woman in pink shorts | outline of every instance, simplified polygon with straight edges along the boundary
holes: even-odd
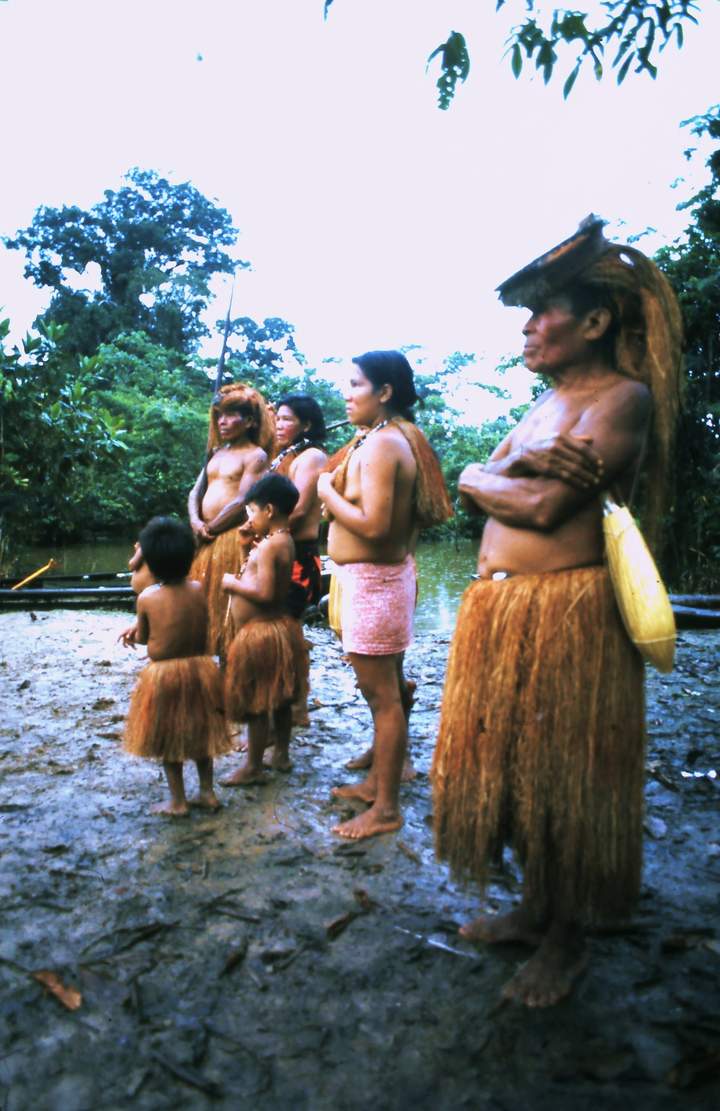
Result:
[[[319,476],[318,492],[331,523],[327,550],[336,567],[342,590],[341,615],[343,646],[353,665],[360,688],[373,714],[375,756],[366,781],[334,789],[335,797],[360,801],[368,807],[362,814],[337,826],[334,831],[345,838],[359,839],[397,830],[402,824],[398,799],[400,778],[407,747],[407,725],[400,684],[403,654],[411,641],[416,589],[414,550],[420,529],[446,520],[452,511],[438,462],[425,437],[412,422],[412,406],[418,401],[412,371],[406,357],[397,351],[373,351],[354,359],[345,399],[350,422],[362,430],[348,446],[334,471]]]

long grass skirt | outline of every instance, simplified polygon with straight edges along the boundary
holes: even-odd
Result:
[[[226,730],[223,708],[222,683],[218,667],[209,655],[150,662],[141,672],[131,698],[129,713],[125,724],[124,747],[131,754],[170,763],[213,758],[229,751],[232,745]]]
[[[433,770],[436,848],[458,877],[474,877],[482,885],[505,844],[514,848],[524,869],[526,896],[537,904],[588,920],[628,913],[638,893],[641,869],[644,753],[645,749],[643,669],[641,658],[623,629],[606,569],[596,567],[474,583],[464,594],[451,649]]]
[[[212,543],[202,543],[194,559],[189,576],[202,582],[208,604],[208,652],[225,658],[232,636],[232,630],[229,618],[229,594],[222,589],[222,579],[226,571],[238,575],[247,558],[249,542],[243,539],[238,528],[232,528],[218,535]]]
[[[308,653],[300,622],[288,616],[272,619],[254,619],[241,628],[230,647],[225,676],[225,705],[228,719],[239,722],[260,714],[269,713],[295,700],[306,686],[308,674]]]

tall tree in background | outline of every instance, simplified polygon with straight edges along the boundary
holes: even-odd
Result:
[[[7,247],[26,252],[25,275],[41,288],[51,289],[54,296],[42,320],[67,325],[62,342],[66,350],[89,356],[122,333],[143,330],[157,344],[188,353],[208,331],[200,319],[210,300],[210,281],[216,273],[230,274],[249,263],[235,261],[225,249],[234,245],[238,234],[227,211],[206,198],[191,183],[173,184],[153,171],[132,169],[119,190],[105,190],[104,199],[87,211],[76,206],[40,207],[29,227],[4,240]]]
[[[655,256],[679,296],[685,324],[687,385],[677,441],[676,460],[676,488],[666,563],[672,583],[687,589],[720,590],[720,420],[720,105],[685,123],[700,140],[712,142],[707,164],[711,174],[708,184],[682,206],[692,214],[693,220],[682,238]],[[696,152],[690,148],[686,153],[691,158]]]

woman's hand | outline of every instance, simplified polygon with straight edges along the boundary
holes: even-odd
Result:
[[[333,478],[336,471],[330,472],[325,471],[318,476],[317,485],[317,493],[321,501],[325,500],[329,493],[333,488]]]

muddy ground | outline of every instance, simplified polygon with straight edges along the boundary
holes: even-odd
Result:
[[[2,832],[0,955],[0,1108],[4,1111],[95,1111],[118,1108],[395,1109],[476,1109],[718,1108],[719,1102],[720,1021],[718,905],[720,830],[717,818],[719,754],[720,685],[716,679],[720,633],[683,633],[673,676],[650,675],[646,873],[640,909],[633,923],[593,935],[591,968],[571,1000],[539,1014],[498,1004],[498,990],[524,957],[522,949],[478,950],[456,937],[456,925],[478,910],[476,894],[456,887],[433,857],[428,777],[448,638],[422,636],[409,654],[409,670],[420,682],[411,735],[420,776],[403,790],[406,824],[401,834],[355,845],[336,841],[329,831],[339,812],[328,804],[330,786],[347,778],[341,766],[368,738],[369,718],[330,632],[314,626],[312,727],[296,736],[294,772],[244,792],[222,790],[223,812],[172,822],[149,816],[148,808],[165,794],[156,766],[124,757],[119,744],[123,715],[140,659],[114,643],[126,614],[57,612],[1,616],[3,717],[0,733],[0,817]],[[45,969],[82,998],[70,1011],[31,975]],[[490,891],[490,906],[507,905],[518,889],[510,870]],[[236,758],[220,761],[221,774]]]

